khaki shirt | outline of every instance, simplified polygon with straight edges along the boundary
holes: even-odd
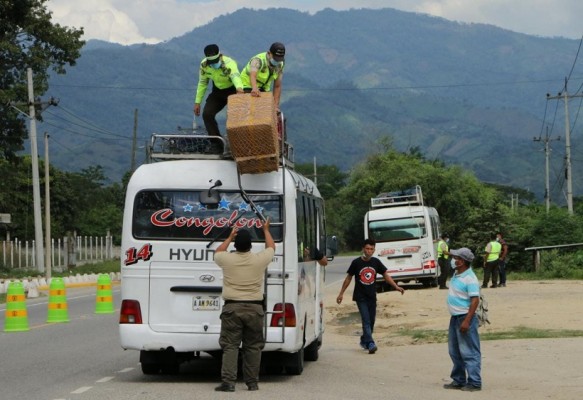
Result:
[[[265,270],[274,257],[274,249],[267,248],[257,253],[250,252],[220,252],[215,254],[214,258],[215,262],[223,271],[223,288],[222,297],[226,300],[250,300],[252,301],[263,300],[263,281]]]

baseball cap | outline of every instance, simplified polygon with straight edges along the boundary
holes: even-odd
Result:
[[[236,250],[241,252],[245,252],[251,249],[251,247],[252,241],[250,232],[247,230],[239,230],[236,236],[234,241],[234,245]]]
[[[204,53],[208,61],[212,61],[216,60],[219,56],[220,54],[218,45],[214,44],[208,44],[204,49]]]
[[[285,47],[282,43],[278,42],[274,42],[271,46],[269,51],[274,59],[279,62],[284,61],[285,55]]]
[[[459,248],[461,249],[457,249],[451,250],[449,251],[450,255],[454,256],[459,257],[466,261],[471,262],[474,260],[474,255],[470,249],[466,248]]]

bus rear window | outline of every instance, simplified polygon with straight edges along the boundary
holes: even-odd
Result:
[[[230,226],[234,225],[240,228],[247,228],[251,231],[253,239],[259,241],[264,241],[261,219],[253,211],[250,204],[244,201],[238,192],[220,192],[218,204],[206,204],[201,201],[206,191],[163,191],[150,190],[138,192],[134,202],[132,231],[134,237],[138,239],[179,240],[210,240],[216,238],[223,239],[229,236]],[[265,217],[269,217],[272,224],[281,222],[281,197],[276,195],[254,195],[249,198]],[[272,226],[270,230],[274,239],[279,242],[282,238],[282,226]]]
[[[374,221],[370,221],[368,227],[369,233],[369,237],[378,242],[407,240],[423,238],[427,235],[425,227],[425,218],[421,216],[419,217],[413,217]]]

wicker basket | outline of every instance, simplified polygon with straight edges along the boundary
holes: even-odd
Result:
[[[249,94],[235,94],[228,97],[227,120],[227,131],[231,152],[238,165],[240,173],[264,173],[278,170],[279,158],[276,112],[274,101],[271,93],[265,92],[259,97],[254,97]]]

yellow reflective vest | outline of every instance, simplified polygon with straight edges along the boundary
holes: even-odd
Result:
[[[442,244],[445,245],[445,251],[449,251],[449,248],[447,242],[443,240],[439,240],[437,250],[438,258],[442,258],[447,259],[449,258],[449,255],[444,254]]]
[[[490,246],[490,251],[486,260],[488,262],[494,261],[498,259],[499,259],[501,248],[502,247],[500,243],[496,241],[489,242]],[[487,246],[486,248],[486,253],[487,251]]]
[[[253,59],[259,59],[261,63],[261,67],[257,72],[256,80],[258,89],[265,91],[271,91],[272,82],[278,78],[281,73],[283,73],[284,65],[273,67],[267,59],[267,52],[261,53],[251,58],[241,73],[241,78],[244,88],[247,89],[253,88],[250,81],[250,70]]]
[[[219,89],[226,89],[234,86],[241,91],[243,87],[239,70],[235,60],[226,56],[220,55],[221,65],[217,70],[209,65],[205,57],[200,65],[198,85],[195,97],[195,104],[200,104],[202,101],[208,86],[210,80],[213,80],[213,85]]]

